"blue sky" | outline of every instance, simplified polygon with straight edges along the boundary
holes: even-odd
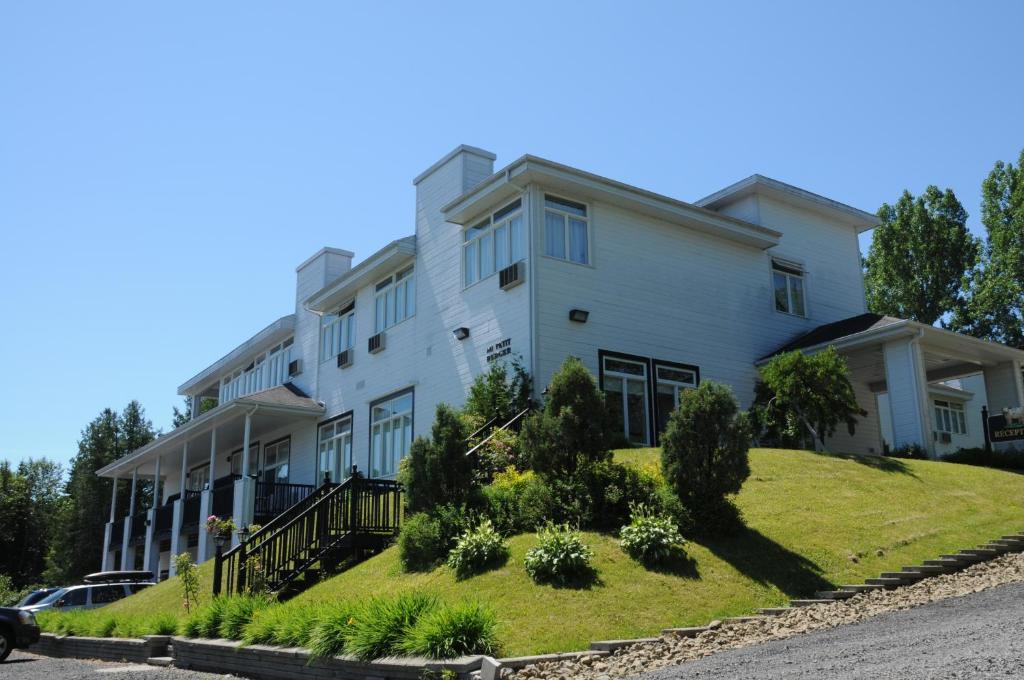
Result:
[[[294,267],[323,244],[352,249],[359,260],[389,240],[413,232],[413,177],[460,142],[497,152],[499,165],[530,152],[689,201],[757,171],[868,210],[932,183],[954,188],[979,229],[979,184],[996,159],[1014,160],[1024,145],[1024,103],[1019,50],[1024,3],[945,3],[624,3],[288,3],[226,2],[160,3],[5,3],[0,6],[0,368],[0,459],[43,455],[69,461],[81,429],[104,407],[139,399],[156,425],[168,429],[177,385],[294,305]]]

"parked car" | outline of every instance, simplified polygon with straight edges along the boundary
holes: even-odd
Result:
[[[48,610],[68,611],[101,607],[124,598],[152,585],[152,573],[147,571],[133,571],[129,572],[101,572],[84,577],[85,584],[60,588],[32,605],[23,609],[35,613]]]
[[[39,641],[40,630],[32,613],[26,610],[13,608],[0,608],[0,662],[4,661],[15,648],[25,648]]]
[[[26,595],[20,601],[13,605],[14,608],[24,608],[36,604],[49,595],[60,589],[56,587],[48,587],[35,590]]]

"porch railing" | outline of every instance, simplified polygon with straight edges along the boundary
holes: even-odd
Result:
[[[144,541],[146,535],[147,517],[147,512],[143,511],[137,513],[131,517],[130,539],[129,542],[133,545]]]
[[[234,484],[232,483],[213,488],[213,493],[211,513],[221,518],[233,516]]]
[[[194,491],[188,490],[185,494],[185,498],[182,509],[182,527],[188,527],[197,526],[200,518],[201,491]]]
[[[122,517],[121,518],[112,523],[111,532],[111,546],[115,549],[120,549],[121,547],[124,533],[125,519],[126,518]]]
[[[312,485],[257,481],[255,487],[254,520],[257,524],[263,524],[271,520],[312,494],[316,487]]]
[[[156,508],[154,519],[154,536],[160,536],[170,534],[173,522],[173,504],[166,504]]]

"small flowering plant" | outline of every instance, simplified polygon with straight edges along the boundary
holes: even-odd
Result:
[[[620,529],[620,544],[624,552],[637,561],[647,564],[655,564],[667,562],[684,541],[676,525],[669,516],[656,513],[642,504],[631,505],[631,519],[630,524]]]
[[[222,519],[215,515],[212,515],[207,518],[205,525],[206,531],[213,536],[229,537],[237,529],[233,519],[229,518]]]
[[[590,563],[593,556],[593,550],[583,542],[580,532],[567,525],[556,525],[549,522],[537,531],[538,545],[527,552],[524,563],[526,571],[535,582],[559,585],[567,585],[587,578],[592,575],[593,570]]]

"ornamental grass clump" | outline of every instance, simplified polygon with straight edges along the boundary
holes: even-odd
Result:
[[[427,657],[433,659],[449,659],[467,655],[486,655],[497,656],[500,652],[500,645],[495,632],[497,621],[494,612],[474,601],[455,605],[444,605],[421,616],[401,645],[401,650],[407,654]]]
[[[501,535],[497,532],[489,519],[484,519],[478,526],[465,532],[459,537],[455,546],[448,555],[447,564],[456,574],[457,578],[462,579],[502,565],[506,562],[509,556],[509,549]]]
[[[395,597],[377,597],[371,599],[357,608],[352,612],[350,623],[345,631],[345,651],[361,660],[369,660],[401,653],[401,644],[420,617],[439,606],[435,596],[417,592],[399,594]]]
[[[306,643],[297,646],[308,646],[313,657],[320,658],[332,657],[345,653],[348,637],[355,622],[353,614],[355,610],[350,603],[331,603],[316,612],[317,616],[313,625],[308,631]]]
[[[225,613],[228,597],[215,597],[208,603],[199,608],[185,620],[181,631],[184,636],[192,638],[215,638],[219,637],[219,630]]]
[[[271,597],[264,595],[236,595],[224,599],[224,607],[218,629],[219,637],[232,640],[239,640],[243,639],[246,627],[252,622],[256,613],[271,606],[274,602]]]
[[[644,564],[662,564],[670,560],[683,544],[683,539],[675,523],[669,516],[657,513],[642,504],[632,506],[630,524],[623,527],[620,532],[620,545],[624,552],[634,559]]]
[[[593,576],[593,569],[590,562],[593,556],[593,550],[583,542],[580,532],[566,524],[558,525],[549,522],[537,531],[538,545],[527,552],[524,564],[527,572],[535,582],[559,585],[568,585],[588,579]]]

